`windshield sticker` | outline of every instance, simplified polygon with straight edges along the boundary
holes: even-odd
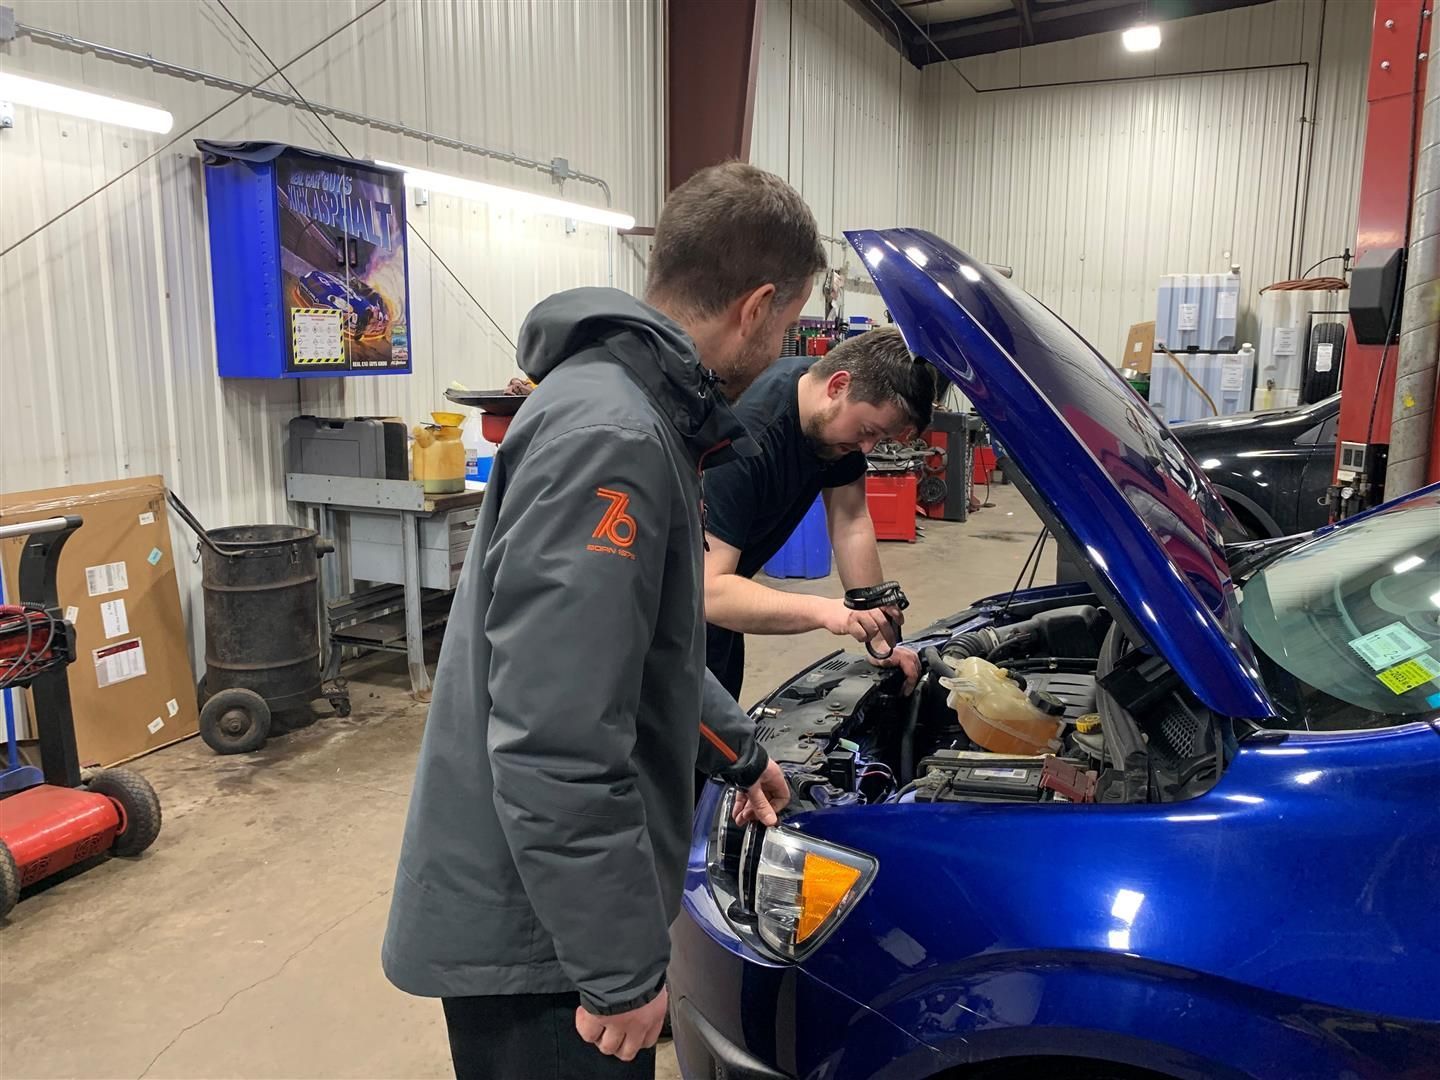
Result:
[[[1440,661],[1427,654],[1413,658],[1379,673],[1376,677],[1397,695],[1423,685],[1440,675]]]
[[[1403,623],[1397,621],[1385,627],[1347,642],[1375,671],[1382,671],[1425,651],[1427,643]]]

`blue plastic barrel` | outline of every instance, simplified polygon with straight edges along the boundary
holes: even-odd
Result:
[[[777,578],[801,578],[812,579],[826,577],[831,571],[831,550],[823,498],[817,497],[813,505],[780,550],[763,567],[765,574]]]

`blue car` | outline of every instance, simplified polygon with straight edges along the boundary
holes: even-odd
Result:
[[[823,658],[754,707],[760,737],[790,778],[794,798],[776,828],[733,826],[726,790],[712,783],[700,799],[670,975],[675,1048],[685,1077],[1230,1078],[1440,1077],[1440,484],[1313,534],[1225,547],[1228,513],[1199,467],[1110,365],[1045,306],[928,232],[900,229],[849,233],[912,350],[948,373],[1006,448],[1016,479],[1050,530],[1085,566],[1088,582],[991,597],[913,637],[926,671],[916,694],[902,697],[895,675],[845,653]]]

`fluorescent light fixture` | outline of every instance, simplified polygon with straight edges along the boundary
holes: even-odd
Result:
[[[1122,34],[1122,42],[1126,50],[1133,52],[1154,51],[1161,45],[1161,32],[1158,26],[1153,24],[1136,26],[1128,29]]]
[[[492,205],[586,222],[621,229],[632,229],[636,220],[630,215],[615,211],[479,181],[471,180],[377,159],[376,166],[403,170],[406,186],[486,202]]]
[[[160,108],[12,73],[0,72],[0,100],[105,123],[164,134],[172,130],[173,118],[170,112]]]
[[[1393,565],[1392,569],[1395,574],[1403,574],[1418,567],[1424,563],[1424,558],[1417,555],[1412,554]]]

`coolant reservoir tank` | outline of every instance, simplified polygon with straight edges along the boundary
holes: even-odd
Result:
[[[955,674],[940,678],[940,684],[950,690],[948,705],[955,710],[961,727],[973,742],[994,753],[1010,755],[1030,755],[1052,753],[1059,749],[1063,720],[1063,705],[1046,695],[1026,692],[1005,670],[979,657],[968,657],[956,662],[946,660]]]

